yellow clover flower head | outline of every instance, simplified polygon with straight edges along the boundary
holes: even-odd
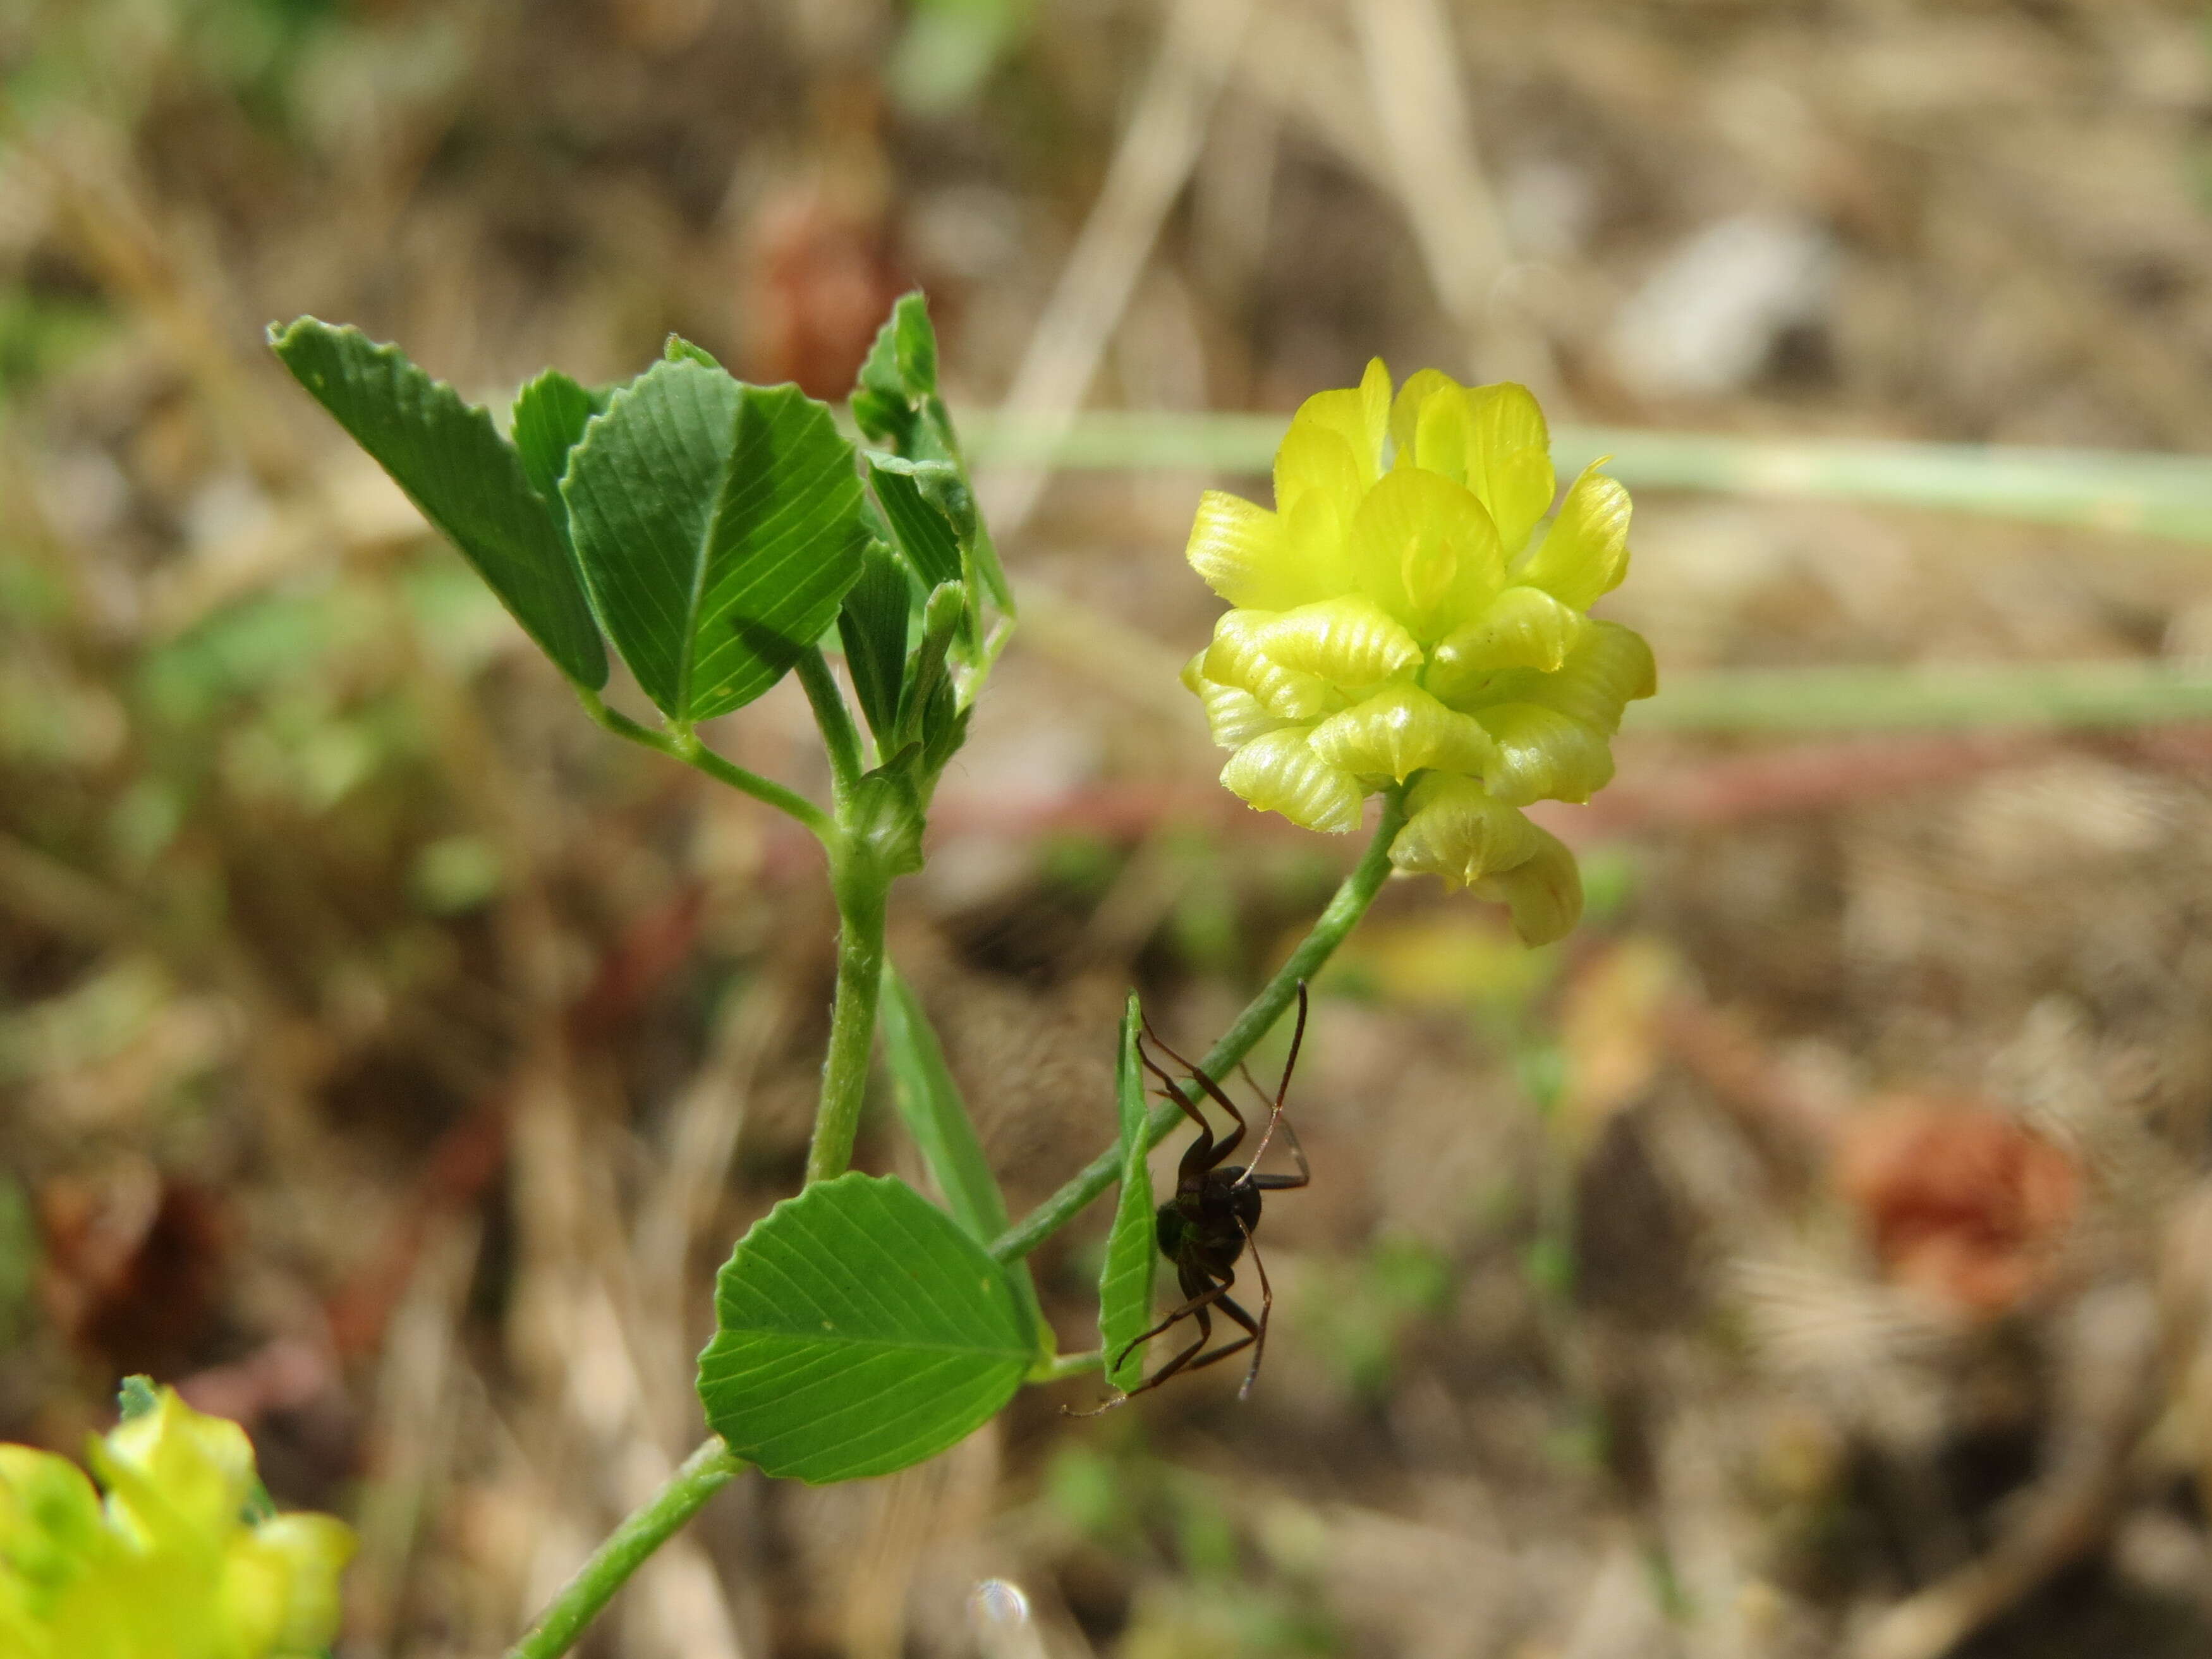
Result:
[[[251,1445],[237,1424],[194,1412],[166,1387],[149,1407],[89,1447],[90,1460],[108,1490],[104,1504],[85,1474],[64,1457],[20,1445],[0,1445],[0,1654],[9,1659],[303,1659],[324,1651],[338,1630],[338,1576],[356,1549],[352,1530],[331,1516],[312,1514],[248,1516],[257,1480]]]
[[[1572,854],[1518,810],[1542,798],[1584,802],[1613,775],[1610,741],[1627,702],[1656,692],[1654,659],[1639,635],[1587,613],[1626,574],[1630,502],[1625,489],[1592,467],[1577,479],[1547,525],[1556,488],[1546,422],[1534,396],[1516,384],[1465,387],[1434,369],[1418,372],[1395,393],[1379,359],[1356,388],[1316,393],[1299,409],[1274,460],[1275,511],[1215,490],[1202,496],[1187,552],[1194,569],[1232,606],[1182,678],[1203,702],[1216,743],[1234,751],[1221,780],[1251,805],[1332,834],[1356,828],[1366,795],[1407,781],[1409,819],[1389,851],[1401,872],[1431,872],[1510,905],[1517,932],[1532,945],[1560,938],[1579,920],[1583,895]]]

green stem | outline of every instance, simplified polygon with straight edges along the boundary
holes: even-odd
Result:
[[[653,731],[606,705],[595,692],[579,686],[579,698],[594,721],[611,732],[675,759],[793,817],[827,845],[836,835],[830,817],[811,802],[791,790],[734,764],[703,744],[691,732],[673,733]]]
[[[589,1624],[640,1565],[744,1467],[718,1435],[702,1443],[649,1500],[631,1513],[558,1593],[532,1628],[508,1650],[507,1659],[552,1659],[568,1651]]]
[[[1241,1061],[1294,1001],[1299,984],[1313,977],[1368,908],[1391,871],[1388,851],[1406,818],[1401,790],[1388,792],[1375,836],[1354,871],[1346,878],[1304,939],[1200,1063],[1208,1077],[1223,1078]],[[1059,1190],[992,1243],[989,1254],[1002,1262],[1024,1257],[1116,1182],[1123,1163],[1119,1145],[1109,1147]],[[1154,1146],[1185,1118],[1171,1101],[1155,1106],[1146,1125],[1146,1146]]]
[[[848,1169],[866,1095],[884,960],[884,930],[890,878],[882,872],[869,849],[842,836],[832,858],[832,884],[840,913],[837,969],[830,1041],[805,1173],[807,1183],[836,1177]]]
[[[821,650],[816,646],[801,653],[795,669],[811,707],[832,767],[836,798],[841,805],[848,797],[863,771],[859,737],[845,699]]]

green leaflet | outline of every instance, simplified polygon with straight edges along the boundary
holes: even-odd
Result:
[[[897,527],[902,544],[926,588],[969,573],[981,577],[981,591],[1008,617],[1015,612],[1012,595],[988,532],[976,512],[959,442],[937,383],[937,343],[922,294],[902,295],[878,333],[862,369],[850,404],[856,422],[872,442],[888,447],[905,466],[890,468],[912,482],[911,494],[920,496],[951,530],[955,561],[964,551],[966,561],[946,565],[935,526],[919,515]],[[882,457],[869,457],[879,497],[884,489]],[[907,543],[909,534],[920,535],[929,545],[921,553]]]
[[[871,453],[867,458],[874,490],[898,544],[927,589],[963,577],[961,543],[946,513],[924,492],[925,481],[938,483],[957,477],[951,465],[945,462],[912,462]]]
[[[953,1218],[981,1244],[987,1245],[1010,1224],[1005,1201],[927,1016],[912,989],[893,969],[886,968],[880,1014],[887,1061],[893,1079],[898,1109]],[[1017,1293],[1042,1334],[1042,1318],[1026,1265],[1017,1263],[1012,1275]]]
[[[512,408],[511,437],[533,490],[545,501],[579,584],[590,598],[570,536],[568,507],[559,489],[570,456],[596,409],[592,393],[566,374],[549,368],[521,388]]]
[[[517,621],[569,679],[591,690],[605,685],[609,670],[599,629],[556,517],[516,449],[499,436],[487,410],[465,404],[451,386],[429,378],[394,346],[375,344],[355,327],[334,328],[310,316],[268,333],[272,349],[287,368],[402,488],[432,525],[457,547]]]
[[[848,592],[838,618],[839,638],[866,720],[879,744],[889,743],[896,718],[915,596],[909,579],[886,543],[871,538],[865,550],[861,576]]]
[[[562,489],[577,553],[611,636],[644,690],[671,720],[683,726],[731,711],[766,691],[829,627],[862,566],[861,492],[849,445],[837,434],[827,408],[790,387],[750,387],[687,355],[678,355],[617,392],[571,453]]]
[[[957,1222],[897,1179],[848,1172],[781,1203],[745,1236],[717,1279],[718,1331],[701,1355],[697,1386],[710,1427],[767,1474],[823,1483],[893,1473],[950,1448],[1000,1409],[1017,1390],[1035,1358],[1036,1334],[1012,1280]]]
[[[1154,1278],[1158,1255],[1152,1190],[1146,1161],[1148,1115],[1137,1048],[1142,1014],[1134,992],[1129,995],[1121,1027],[1117,1066],[1117,1090],[1121,1155],[1120,1192],[1100,1280],[1100,1334],[1108,1382],[1127,1392],[1142,1380],[1146,1357],[1144,1345],[1137,1344],[1118,1366],[1116,1358],[1152,1325]]]

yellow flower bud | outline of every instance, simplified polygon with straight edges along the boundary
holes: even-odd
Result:
[[[1254,738],[1290,723],[1273,715],[1249,692],[1207,679],[1201,671],[1206,653],[1201,651],[1187,664],[1182,674],[1182,684],[1202,699],[1212,739],[1219,746],[1236,750]]]
[[[251,1444],[237,1425],[194,1412],[165,1388],[152,1407],[90,1445],[91,1462],[110,1491],[103,1505],[85,1475],[64,1458],[19,1446],[0,1446],[0,1654],[9,1659],[307,1659],[327,1648],[339,1626],[338,1578],[355,1547],[352,1531],[331,1517],[302,1514],[248,1519],[247,1506],[256,1482]]]
[[[1486,708],[1475,717],[1495,741],[1498,762],[1484,781],[1491,794],[1513,805],[1525,805],[1546,798],[1582,803],[1613,777],[1613,763],[1605,735],[1592,726],[1534,702],[1516,702]]]
[[[1523,386],[1463,386],[1434,369],[1416,373],[1393,398],[1389,373],[1376,361],[1356,388],[1316,393],[1299,409],[1275,457],[1275,512],[1212,490],[1202,497],[1188,546],[1189,562],[1232,606],[1182,678],[1204,703],[1215,742],[1233,750],[1222,781],[1252,805],[1333,833],[1355,827],[1364,794],[1407,784],[1409,819],[1390,851],[1400,871],[1431,872],[1511,907],[1516,929],[1531,942],[1559,936],[1578,919],[1582,896],[1571,854],[1516,809],[1544,798],[1582,802],[1612,777],[1611,741],[1626,702],[1656,690],[1650,651],[1635,633],[1587,613],[1626,574],[1630,504],[1622,486],[1591,467],[1573,483],[1547,525],[1557,485],[1542,410]]]
[[[1312,750],[1304,727],[1291,727],[1267,733],[1248,743],[1233,756],[1221,775],[1224,784],[1257,810],[1277,811],[1304,827],[1328,833],[1346,833],[1358,826],[1364,790],[1357,776],[1327,762]]]
[[[1516,810],[1492,798],[1472,777],[1442,772],[1423,777],[1407,794],[1408,822],[1391,848],[1394,865],[1409,873],[1435,873],[1449,887],[1466,885],[1525,861],[1538,849],[1538,829]]]
[[[1451,772],[1480,775],[1497,764],[1496,743],[1478,720],[1450,709],[1415,684],[1392,684],[1352,708],[1328,718],[1313,729],[1310,742],[1314,751],[1332,764],[1352,773],[1401,781],[1424,769],[1441,768]]]
[[[1371,599],[1358,593],[1309,604],[1279,614],[1257,628],[1255,637],[1261,651],[1272,662],[1344,688],[1371,685],[1422,663],[1422,649],[1404,628]]]
[[[1341,705],[1343,697],[1320,677],[1277,662],[1267,652],[1261,635],[1280,613],[1232,609],[1217,623],[1214,641],[1201,659],[1201,672],[1206,679],[1250,693],[1269,714],[1284,720],[1311,720]]]
[[[1547,832],[1535,828],[1540,844],[1532,857],[1512,868],[1471,883],[1469,890],[1479,896],[1507,904],[1517,934],[1529,945],[1554,942],[1571,932],[1581,918],[1584,899],[1577,866],[1570,848]]]

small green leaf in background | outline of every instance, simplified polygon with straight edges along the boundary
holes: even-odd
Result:
[[[1121,1027],[1116,1077],[1121,1155],[1120,1192],[1100,1281],[1100,1333],[1109,1383],[1127,1392],[1144,1378],[1145,1346],[1138,1343],[1118,1365],[1115,1359],[1152,1324],[1154,1277],[1158,1256],[1152,1191],[1146,1159],[1146,1103],[1137,1047],[1142,1020],[1137,996],[1130,994]]]
[[[872,538],[864,550],[861,577],[848,592],[838,618],[839,639],[864,715],[880,744],[890,741],[895,726],[914,610],[913,584],[887,544]]]
[[[898,1109],[952,1216],[978,1243],[987,1246],[1011,1225],[1006,1207],[957,1084],[949,1072],[939,1042],[917,996],[895,969],[886,967],[881,1011],[887,1062],[893,1079]],[[1018,1296],[1042,1334],[1044,1328],[1025,1262],[1017,1262],[1008,1270]]]
[[[926,116],[947,114],[969,104],[999,64],[1019,44],[1035,11],[1034,0],[921,0],[915,5],[887,65],[886,79],[900,107],[911,113]]]
[[[453,543],[530,635],[572,682],[595,690],[605,684],[608,670],[599,629],[550,508],[535,490],[518,452],[499,435],[487,410],[465,404],[450,386],[432,380],[394,347],[374,344],[356,327],[333,328],[310,316],[268,334],[272,349],[290,371],[403,489],[433,526]]]
[[[647,694],[672,720],[688,724],[731,711],[765,692],[830,626],[862,565],[861,489],[849,445],[838,434],[827,408],[792,387],[752,388],[682,353],[616,392],[571,455],[563,488],[577,552],[615,644]]]
[[[848,1172],[781,1203],[743,1238],[717,1280],[718,1332],[701,1355],[697,1386],[709,1426],[763,1474],[818,1484],[893,1473],[945,1450],[997,1413],[1018,1389],[1035,1357],[1036,1334],[1011,1278],[957,1223],[897,1179]]]

